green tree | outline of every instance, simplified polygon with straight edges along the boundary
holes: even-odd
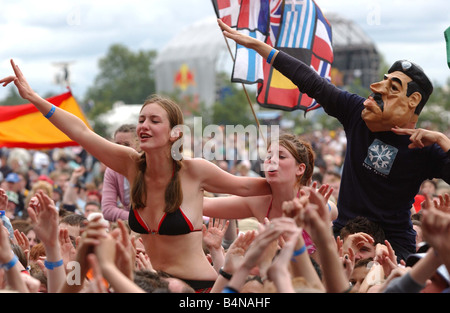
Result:
[[[244,126],[256,123],[252,115],[251,109],[246,95],[243,89],[236,87],[241,84],[231,83],[224,73],[218,74],[218,79],[220,87],[218,89],[218,101],[215,102],[213,106],[212,123],[219,125],[242,125]],[[252,99],[251,94],[249,99]]]
[[[152,65],[156,55],[156,51],[142,51],[134,52],[130,50],[125,46],[120,44],[114,44],[109,49],[105,57],[101,58],[98,63],[100,71],[96,77],[93,86],[88,89],[85,96],[86,102],[90,101],[94,103],[93,107],[88,114],[91,118],[95,118],[96,116],[109,110],[115,102],[122,101],[127,104],[134,104],[143,103],[147,97],[155,92],[155,82],[154,73]]]
[[[419,127],[435,128],[436,130],[443,131],[447,131],[450,126],[450,77],[444,86],[434,83],[434,89],[424,108],[419,117],[419,122],[418,120]]]

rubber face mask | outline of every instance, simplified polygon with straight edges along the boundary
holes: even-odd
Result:
[[[419,93],[414,93],[408,97],[407,94],[408,84],[411,80],[407,75],[401,72],[395,72],[385,75],[385,79],[370,86],[372,93],[364,103],[364,109],[361,115],[367,126],[372,132],[389,131],[396,126],[403,127],[409,123],[416,121],[418,116],[414,114],[415,108],[420,101],[421,97]]]

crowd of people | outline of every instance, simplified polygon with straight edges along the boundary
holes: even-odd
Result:
[[[395,62],[382,81],[371,85],[372,94],[367,99],[336,88],[300,61],[257,40],[233,30],[219,20],[224,35],[242,45],[253,49],[307,94],[319,101],[327,114],[338,119],[344,128],[330,132],[295,135],[283,132],[276,141],[268,141],[263,171],[247,160],[210,161],[203,158],[179,158],[172,146],[182,138],[183,113],[171,99],[156,95],[149,97],[143,105],[136,125],[121,125],[111,140],[97,135],[75,116],[53,105],[35,93],[16,64],[10,61],[15,74],[0,80],[5,85],[14,82],[20,95],[32,103],[52,124],[81,146],[76,148],[55,149],[47,152],[2,148],[0,202],[3,228],[0,234],[0,289],[22,292],[67,293],[71,292],[162,293],[269,293],[320,292],[337,293],[450,292],[450,189],[450,138],[441,132],[416,128],[418,116],[432,91],[432,85],[420,67],[406,60]]]
[[[259,217],[241,216],[225,211],[223,215],[210,213],[223,218],[214,218],[204,215],[202,232],[204,253],[218,277],[209,292],[218,292],[234,290],[242,292],[352,292],[441,292],[449,288],[450,280],[444,261],[435,255],[450,255],[444,239],[448,238],[450,223],[450,186],[441,179],[425,180],[417,194],[417,200],[411,209],[411,219],[417,234],[417,253],[397,263],[394,251],[385,237],[383,229],[363,216],[354,219],[343,228],[338,237],[332,235],[330,222],[337,216],[332,217],[326,201],[336,205],[338,194],[332,190],[339,187],[346,142],[340,129],[301,135],[305,143],[310,141],[313,151],[314,161],[309,183],[314,182],[315,189],[304,186],[298,200],[284,201],[275,216],[264,216],[270,204],[269,196],[261,196],[261,202],[267,204],[258,208],[265,213]],[[126,202],[123,188],[129,184],[124,177],[111,180],[110,176],[119,175],[78,147],[41,151],[2,148],[0,205],[11,225],[9,232],[5,227],[2,233],[2,251],[12,250],[19,259],[18,267],[20,275],[12,276],[7,269],[0,270],[3,289],[25,292],[196,292],[189,284],[163,271],[154,269],[139,234],[131,230],[127,224],[131,201]],[[222,164],[222,168],[236,176],[247,175],[266,177],[265,172],[256,170],[257,162],[236,160]],[[135,127],[125,124],[111,137],[115,142],[138,149]],[[220,201],[234,201],[223,194],[205,193],[205,215],[211,207],[221,210]],[[66,282],[72,270],[70,263],[78,260],[84,267],[80,273],[84,277],[78,285],[70,286]],[[90,240],[105,238],[95,255],[89,255],[83,247],[89,239],[81,237],[82,233],[89,233]],[[63,259],[62,272],[56,276],[48,261]],[[311,241],[306,252],[292,258],[293,251],[299,251],[305,243],[305,229]],[[414,276],[413,265],[423,257],[425,276],[420,271]],[[243,207],[247,200],[256,198],[236,197]],[[398,279],[409,273],[402,284]],[[118,140],[119,136],[127,134],[129,138]],[[7,264],[10,254],[0,263]],[[320,193],[319,185],[329,193]],[[104,250],[111,254],[107,260]],[[52,284],[52,280],[59,280],[59,284]],[[219,166],[222,161],[211,161]]]

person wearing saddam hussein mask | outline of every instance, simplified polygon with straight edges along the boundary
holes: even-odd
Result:
[[[333,224],[333,229],[336,235],[347,221],[358,216],[364,216],[382,227],[399,260],[406,260],[407,256],[415,252],[415,236],[410,217],[410,210],[421,184],[425,179],[440,178],[450,184],[450,139],[441,133],[415,128],[419,115],[433,90],[433,86],[421,67],[409,61],[401,60],[394,63],[381,81],[374,83],[370,86],[372,93],[367,99],[340,89],[318,75],[314,70],[301,61],[258,40],[240,33],[218,20],[225,36],[248,48],[253,49],[277,70],[293,82],[300,90],[321,104],[327,114],[338,119],[344,127],[347,138],[347,147],[338,200],[338,217]]]

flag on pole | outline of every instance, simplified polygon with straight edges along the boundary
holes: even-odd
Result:
[[[331,26],[320,9],[313,0],[267,0],[255,1],[260,4],[257,5],[251,0],[212,0],[217,16],[230,26],[235,28],[299,59],[313,68],[323,77],[331,81],[330,72],[333,59],[332,39]],[[299,92],[298,87],[254,53],[243,47],[238,45],[236,51],[236,56],[231,81],[247,83],[258,83],[257,102],[263,107],[291,111],[300,109],[306,112],[316,109],[321,106],[315,100]],[[249,21],[248,25],[243,22],[238,21]]]
[[[269,0],[212,0],[217,16],[223,20],[228,26],[238,29],[240,32],[264,42],[268,32],[269,12]],[[232,81],[250,84],[264,81],[263,69],[262,65],[264,61],[262,57],[252,49],[248,49],[240,45],[236,46],[235,60],[232,75]]]
[[[33,104],[22,104],[24,105],[6,106],[0,106],[0,147],[35,149],[48,149],[72,146],[77,146],[78,144],[70,139],[49,121],[37,110]],[[90,128],[91,128],[81,109],[70,91],[63,94],[46,99],[56,106],[77,116]]]
[[[275,47],[279,50],[283,51],[311,66],[321,76],[331,81],[330,73],[333,60],[332,37],[331,27],[320,9],[313,0],[284,0],[284,6],[283,15],[280,22],[280,28]],[[271,66],[266,66],[264,71],[265,75],[265,80],[259,84],[257,102],[263,107],[291,111],[300,109],[306,112],[319,108],[321,105],[307,95],[300,92],[294,84]]]

